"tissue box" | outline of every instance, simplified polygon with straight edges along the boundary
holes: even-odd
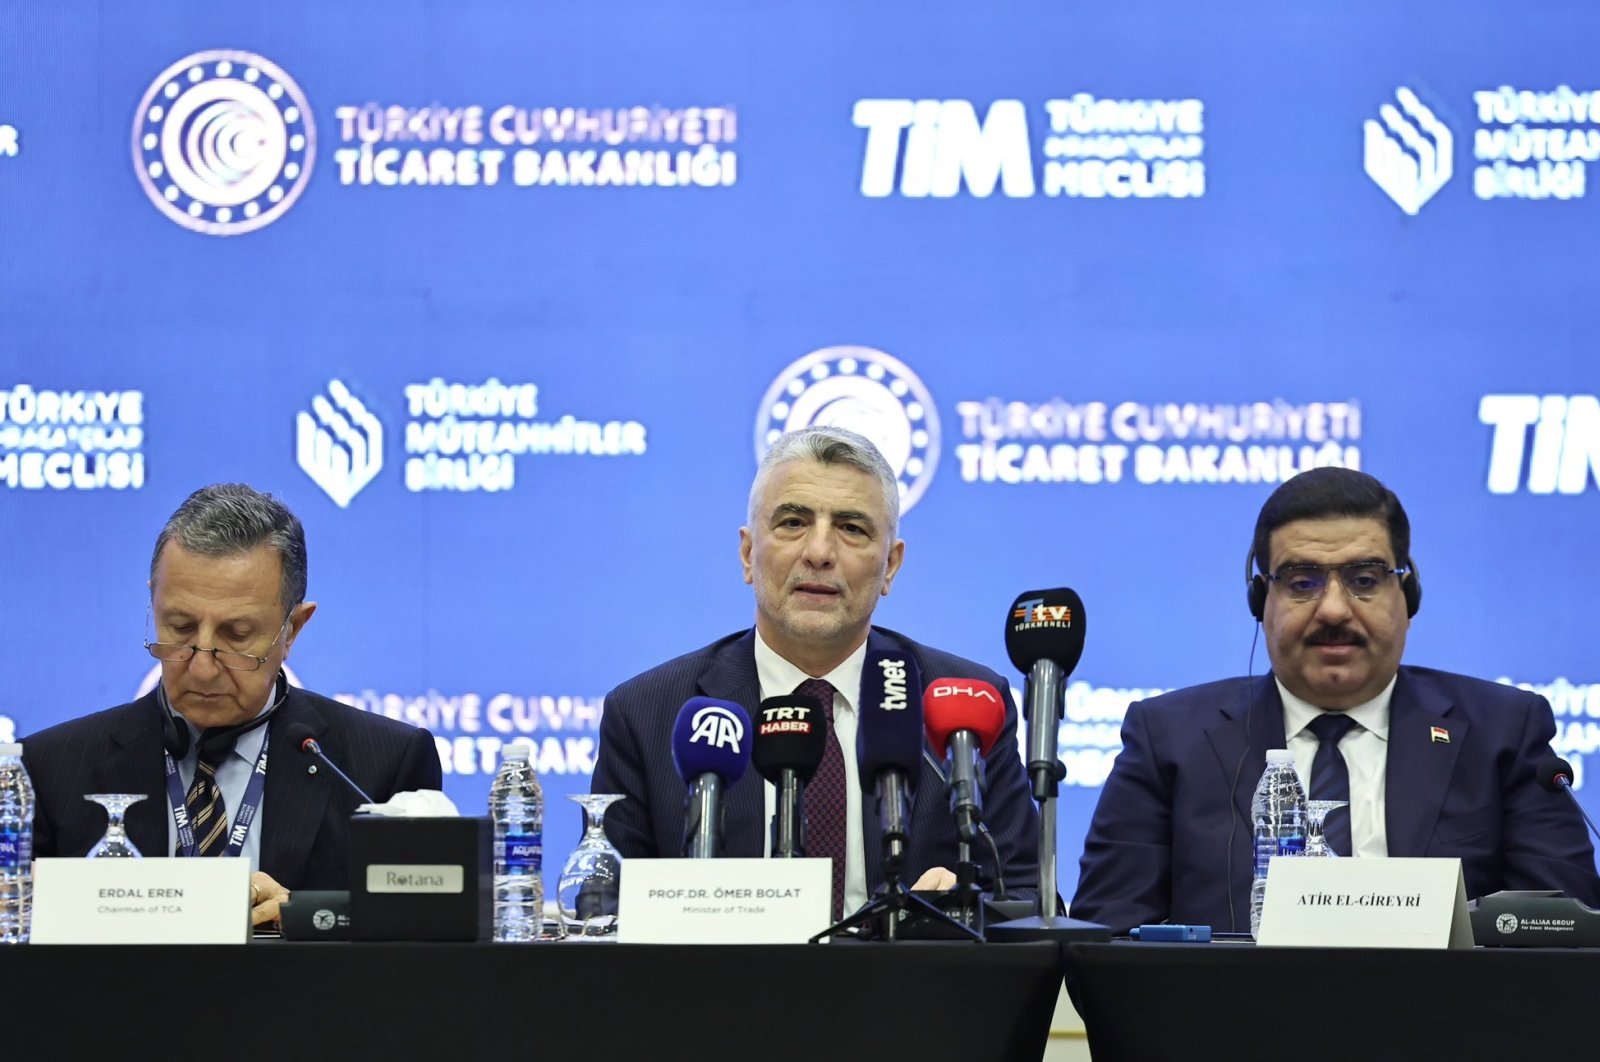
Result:
[[[351,818],[350,926],[352,939],[374,941],[486,941],[492,930],[492,828],[486,817],[391,817],[357,814]]]

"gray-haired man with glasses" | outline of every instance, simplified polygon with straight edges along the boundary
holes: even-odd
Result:
[[[1340,856],[1459,856],[1470,897],[1505,889],[1555,889],[1600,906],[1593,850],[1576,807],[1537,786],[1534,767],[1552,754],[1553,714],[1544,697],[1458,674],[1400,665],[1408,629],[1421,604],[1421,584],[1411,555],[1410,524],[1398,498],[1374,477],[1351,469],[1323,468],[1299,474],[1275,489],[1259,513],[1245,571],[1249,609],[1264,631],[1271,672],[1181,690],[1130,706],[1122,729],[1123,750],[1114,763],[1089,830],[1071,914],[1122,929],[1161,921],[1206,924],[1223,931],[1248,929],[1252,852],[1251,798],[1268,749],[1288,748],[1312,799],[1345,802],[1326,821],[1326,842]]]
[[[86,793],[145,793],[125,817],[129,838],[146,855],[240,856],[252,860],[252,916],[257,925],[276,920],[280,903],[296,888],[348,888],[348,817],[358,801],[340,781],[309,766],[289,735],[303,726],[309,728],[328,755],[377,801],[401,791],[440,787],[441,764],[428,731],[364,713],[288,684],[282,665],[317,606],[306,600],[307,552],[302,524],[282,503],[243,484],[222,484],[195,491],[172,516],[156,540],[149,574],[150,606],[143,646],[161,665],[161,681],[141,700],[47,729],[25,740],[26,761],[38,795],[34,854],[41,856],[82,856],[106,827],[104,811],[83,799]]]

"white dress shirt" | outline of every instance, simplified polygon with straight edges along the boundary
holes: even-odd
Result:
[[[224,800],[230,831],[235,818],[271,723],[247,731],[238,737],[233,752],[216,768],[215,777]],[[176,763],[185,795],[192,784],[197,765],[199,730],[181,716],[175,716],[179,724],[188,727],[191,739],[188,753]],[[259,805],[241,853],[242,857],[248,859],[251,873],[260,870],[260,847],[263,828],[263,807]],[[160,798],[167,804],[167,847],[165,852],[143,854],[171,856],[177,849],[177,826],[164,788]],[[266,711],[276,697],[275,689],[260,712]],[[280,736],[280,751],[274,755],[283,756],[285,747]],[[262,806],[265,802],[265,793],[263,789]]]
[[[1342,712],[1357,723],[1339,743],[1338,750],[1347,765],[1350,787],[1351,855],[1362,857],[1386,857],[1386,769],[1390,707],[1395,678],[1372,700]],[[1300,699],[1277,681],[1284,712],[1287,747],[1293,754],[1295,765],[1308,796],[1314,782],[1310,772],[1320,741],[1309,725],[1314,718],[1329,713]]]
[[[843,910],[847,915],[865,904],[868,898],[865,868],[862,822],[862,801],[856,752],[858,714],[854,699],[859,693],[866,649],[864,642],[831,673],[819,677],[829,682],[835,689],[831,714],[843,761],[846,792],[846,858]],[[754,651],[762,699],[791,694],[803,682],[813,678],[769,647],[757,630]],[[766,782],[763,851],[768,857],[771,853],[771,822],[776,806],[776,786]]]

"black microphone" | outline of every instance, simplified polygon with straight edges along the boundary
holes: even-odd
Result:
[[[1536,770],[1536,776],[1540,785],[1548,791],[1564,790],[1577,808],[1593,836],[1600,841],[1600,832],[1584,810],[1572,790],[1573,769],[1567,761],[1559,757],[1552,756],[1541,761]]]
[[[315,736],[315,731],[307,724],[300,722],[288,727],[286,737],[292,742],[305,754],[315,757],[339,778],[360,798],[362,803],[378,803],[364,791],[346,774],[324,754]]]
[[[777,787],[775,812],[772,822],[771,856],[778,858],[792,858],[805,856],[805,835],[803,809],[803,788],[811,781],[826,751],[827,733],[820,700],[804,693],[764,699],[758,709],[755,734],[751,749],[751,761],[760,776]]]
[[[733,702],[698,696],[687,701],[680,710],[671,733],[673,762],[687,786],[684,825],[684,856],[688,858],[719,858],[723,842],[723,790],[740,780],[749,764],[750,748],[746,735],[751,722],[744,708]]]
[[[912,785],[919,774],[923,743],[922,686],[918,666],[910,653],[878,650],[868,653],[863,666],[857,755],[862,790],[876,794],[884,849],[884,877],[891,885],[898,880],[908,839]]]
[[[1058,759],[1058,733],[1064,705],[1066,679],[1078,663],[1084,648],[1086,621],[1083,603],[1076,592],[1065,587],[1024,593],[1015,600],[1006,620],[1005,641],[1008,655],[1014,666],[1026,675],[1024,693],[1028,734],[1028,770],[1035,799],[1041,803],[1054,797],[1063,772]]]

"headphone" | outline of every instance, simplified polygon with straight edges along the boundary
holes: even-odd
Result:
[[[1255,572],[1256,558],[1253,541],[1246,555],[1245,574],[1247,585],[1247,603],[1252,616],[1259,622],[1263,621],[1269,586],[1267,578]],[[1408,619],[1414,617],[1420,609],[1422,590],[1418,571],[1414,561],[1407,557],[1403,566],[1408,570],[1401,578],[1401,587],[1405,602]]]
[[[267,723],[287,696],[287,678],[281,670],[276,681],[276,691],[273,701],[266,711],[245,723],[223,728],[209,728],[201,732],[198,744],[206,751],[228,748],[243,734]],[[176,760],[183,760],[190,748],[192,739],[189,727],[180,723],[165,694],[164,686],[158,683],[158,700],[161,706],[163,747]]]

